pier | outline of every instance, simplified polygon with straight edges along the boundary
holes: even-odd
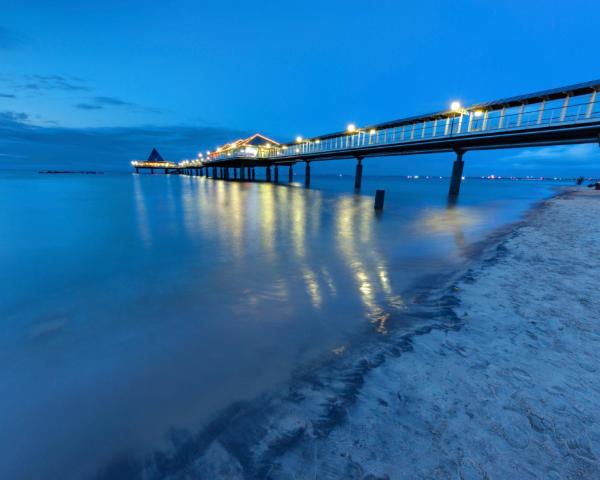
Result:
[[[453,152],[455,156],[451,171],[449,195],[454,197],[459,195],[466,155],[470,151],[590,143],[600,143],[600,80],[587,82],[498,100],[479,103],[465,107],[453,101],[448,110],[360,127],[350,124],[345,130],[310,138],[299,137],[283,145],[258,133],[246,139],[240,139],[198,156],[195,160],[167,164],[159,162],[155,154],[151,161],[131,162],[138,173],[143,169],[153,171],[158,168],[168,173],[209,176],[209,169],[213,169],[211,177],[230,180],[229,169],[233,169],[233,179],[244,181],[255,181],[255,168],[264,168],[267,182],[280,183],[280,168],[288,167],[288,182],[293,182],[293,168],[296,163],[304,163],[304,185],[309,188],[311,183],[311,162],[350,159],[356,159],[355,190],[361,190],[364,160],[368,158]]]

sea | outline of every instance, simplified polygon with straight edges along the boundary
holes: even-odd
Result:
[[[168,435],[179,428],[197,432],[233,403],[250,401],[270,391],[281,389],[297,369],[343,347],[350,339],[375,338],[403,325],[393,322],[424,288],[434,288],[443,276],[473,260],[479,245],[521,219],[534,205],[555,194],[565,181],[466,178],[457,201],[448,202],[448,178],[364,177],[360,194],[354,191],[353,176],[313,175],[310,189],[298,175],[292,184],[214,180],[198,176],[118,173],[90,174],[43,174],[36,172],[2,171],[0,183],[0,479],[95,479],[114,459],[139,457],[160,448]],[[375,190],[385,189],[384,210],[373,210]]]

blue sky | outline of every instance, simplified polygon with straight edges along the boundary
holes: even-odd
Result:
[[[3,6],[0,21],[0,168],[75,167],[125,170],[132,158],[145,157],[153,146],[175,161],[239,136],[259,131],[284,142],[299,134],[310,136],[343,129],[347,123],[368,124],[446,108],[456,98],[466,104],[600,78],[600,68],[594,59],[600,4],[587,1],[400,1],[208,2],[189,1],[171,2],[69,2],[60,0],[17,2]],[[515,151],[471,152],[466,156],[466,174],[600,175],[598,145]],[[369,160],[364,173],[423,174],[448,174],[450,155],[433,155]],[[330,162],[317,165],[315,172],[351,172],[352,162]]]

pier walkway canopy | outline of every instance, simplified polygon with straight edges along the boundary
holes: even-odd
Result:
[[[135,160],[130,163],[137,168],[176,168],[177,164],[174,162],[164,160],[158,151],[154,148],[153,148],[147,160]]]
[[[268,158],[273,149],[281,145],[277,142],[259,133],[253,135],[244,139],[239,139],[219,147],[215,151],[208,154],[209,161],[212,160],[232,158],[241,159]]]

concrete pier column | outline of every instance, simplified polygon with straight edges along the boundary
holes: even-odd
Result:
[[[290,164],[288,170],[288,183],[292,183],[293,181],[293,165]]]
[[[306,163],[305,172],[305,185],[306,187],[310,187],[310,175],[311,171],[310,166],[310,162],[307,161]]]
[[[225,167],[225,179],[228,180],[229,180],[229,167]]]
[[[274,165],[274,183],[279,183],[279,179],[278,166],[276,165]]]
[[[271,166],[267,166],[266,169],[266,180],[267,182],[271,182]]]
[[[244,166],[241,166],[240,169],[240,180],[245,181],[246,178],[245,173]]]
[[[139,168],[137,167],[135,167],[135,173],[138,174],[139,174]]]
[[[251,179],[254,181],[256,177],[255,170],[255,169],[253,166],[251,169]]]
[[[236,181],[238,177],[237,168],[238,167],[234,167],[233,170],[234,179],[236,179]]]
[[[154,175],[154,168],[152,168],[150,170],[152,175],[153,173]]]
[[[248,166],[246,172],[246,177],[249,181],[250,180],[252,179],[251,168],[252,167]]]
[[[217,178],[217,169],[214,165],[212,168],[212,178],[215,179]]]
[[[360,190],[362,182],[362,174],[363,168],[362,163],[362,159],[361,157],[357,157],[357,162],[355,176],[355,182],[354,186],[355,190]]]
[[[463,171],[464,166],[464,162],[462,159],[464,151],[457,150],[456,153],[457,156],[455,161],[453,163],[452,174],[450,184],[449,192],[449,196],[458,196],[460,189]]]
[[[168,169],[165,168],[164,170],[164,174],[168,174]]]

